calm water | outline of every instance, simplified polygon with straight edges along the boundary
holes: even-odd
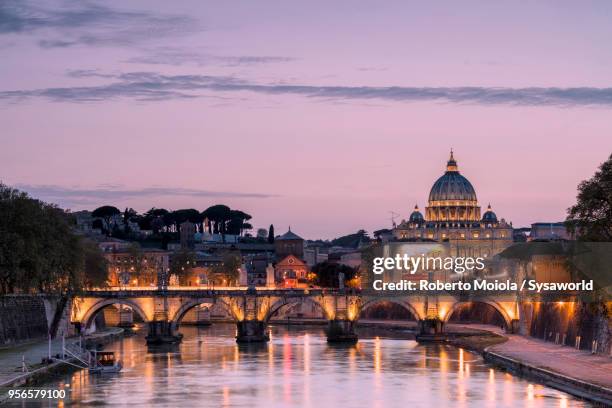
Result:
[[[82,372],[72,374],[59,383],[69,383],[72,391],[73,406],[127,405],[134,407],[164,406],[169,407],[205,406],[216,407],[381,407],[492,407],[509,406],[532,407],[568,407],[588,405],[564,393],[517,378],[486,366],[478,355],[446,345],[422,345],[390,332],[360,330],[360,342],[355,346],[331,346],[327,344],[322,327],[271,327],[272,338],[269,344],[258,347],[239,347],[234,341],[234,326],[218,324],[208,328],[180,327],[185,336],[183,343],[173,352],[147,352],[142,332],[107,347],[120,355],[125,367],[120,374],[95,376]]]

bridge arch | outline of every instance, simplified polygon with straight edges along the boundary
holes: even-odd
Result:
[[[512,319],[505,308],[501,304],[496,301],[489,299],[477,299],[479,300],[459,301],[454,303],[446,312],[442,320],[446,323],[450,320],[454,312],[458,311],[462,306],[478,304],[485,304],[493,307],[496,311],[502,318],[507,329],[512,327]]]
[[[103,309],[108,306],[115,305],[126,305],[132,308],[133,311],[137,313],[144,322],[150,321],[151,319],[145,312],[138,303],[129,299],[106,299],[100,300],[93,304],[89,308],[82,317],[81,322],[82,327],[86,329],[90,327],[93,320],[97,313]]]
[[[367,300],[364,302],[362,304],[359,311],[359,315],[360,315],[369,308],[381,303],[386,302],[398,305],[406,310],[418,321],[424,318],[414,305],[407,301],[403,301],[392,297],[376,297]]]
[[[267,323],[281,308],[288,306],[295,305],[306,302],[309,302],[319,307],[322,311],[325,318],[329,320],[334,318],[331,314],[323,301],[322,301],[317,297],[293,297],[283,298],[285,297],[273,300],[263,320]]]
[[[178,328],[182,319],[189,310],[200,305],[207,305],[209,309],[218,304],[222,306],[229,314],[235,320],[239,320],[229,304],[225,301],[219,298],[213,300],[212,302],[210,298],[206,298],[202,299],[193,299],[182,303],[181,305],[172,317],[171,320],[173,327]]]

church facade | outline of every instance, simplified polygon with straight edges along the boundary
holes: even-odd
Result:
[[[392,231],[393,239],[397,241],[423,241],[452,242],[462,255],[493,256],[513,243],[513,230],[512,225],[506,222],[502,217],[499,221],[490,204],[485,212],[481,214],[481,208],[478,202],[475,190],[469,180],[460,174],[452,149],[445,173],[435,181],[431,188],[424,216],[416,205],[408,219],[395,226]]]

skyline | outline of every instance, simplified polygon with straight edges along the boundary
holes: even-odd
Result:
[[[461,173],[473,183],[481,206],[491,203],[495,212],[518,227],[541,221],[561,221],[575,200],[577,183],[591,177],[612,151],[610,110],[612,106],[610,28],[612,5],[599,1],[587,9],[566,1],[517,6],[472,2],[473,8],[455,5],[323,3],[287,6],[281,2],[233,5],[192,3],[136,2],[127,6],[119,2],[93,2],[76,5],[60,2],[3,2],[0,6],[0,46],[4,61],[0,67],[1,181],[72,210],[89,209],[106,204],[146,211],[151,207],[202,209],[221,202],[252,214],[255,228],[273,224],[280,234],[290,226],[304,238],[331,238],[364,229],[371,231],[390,226],[390,210],[407,219],[415,203],[424,209],[431,186],[443,172],[450,148],[454,148]]]

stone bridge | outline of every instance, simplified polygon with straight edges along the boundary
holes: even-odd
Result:
[[[132,313],[138,314],[142,320],[148,324],[149,331],[147,338],[148,344],[178,343],[182,336],[178,330],[182,319],[188,311],[199,306],[222,307],[237,324],[237,342],[260,342],[269,340],[267,325],[270,319],[281,309],[297,303],[312,302],[319,306],[328,322],[327,337],[329,342],[357,342],[356,328],[360,314],[367,309],[381,302],[396,303],[409,311],[418,323],[417,340],[436,340],[444,338],[444,326],[454,311],[463,304],[479,302],[488,304],[496,309],[504,320],[507,330],[514,332],[518,329],[519,303],[515,294],[492,297],[468,297],[446,293],[442,294],[417,293],[400,296],[380,293],[368,293],[347,289],[252,289],[228,288],[214,289],[170,288],[165,290],[142,288],[88,291],[72,299],[71,320],[79,331],[88,329],[98,312],[109,305],[121,305]]]

